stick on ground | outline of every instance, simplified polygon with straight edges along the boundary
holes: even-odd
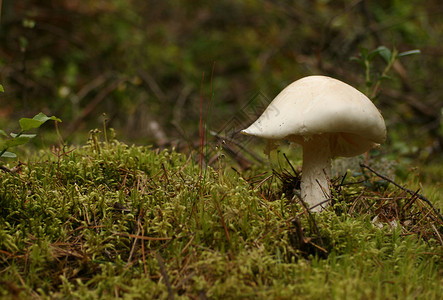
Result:
[[[418,193],[417,192],[404,187],[400,185],[391,179],[384,175],[379,173],[367,165],[363,163],[360,163],[360,166],[367,169],[372,172],[379,177],[391,183],[397,187],[407,192],[412,195],[417,197],[422,200],[429,205],[441,221],[443,221],[443,217],[440,213],[438,209],[433,206],[432,202],[423,195]]]

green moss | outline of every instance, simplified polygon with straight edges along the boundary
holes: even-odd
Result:
[[[0,198],[0,294],[4,297],[70,299],[109,299],[117,297],[133,299],[170,297],[171,288],[176,299],[193,299],[205,296],[211,299],[411,299],[416,298],[437,299],[441,293],[442,248],[435,231],[441,229],[441,223],[421,216],[420,220],[410,219],[414,224],[406,223],[407,214],[398,220],[399,227],[395,230],[385,223],[381,229],[371,223],[375,215],[388,208],[383,199],[396,192],[383,186],[382,192],[367,188],[376,180],[367,175],[365,185],[357,178],[348,178],[349,186],[335,186],[336,206],[311,219],[297,201],[289,200],[278,191],[282,184],[270,179],[259,185],[245,179],[261,173],[240,174],[226,169],[207,169],[202,172],[192,158],[169,150],[158,151],[147,147],[129,146],[116,141],[106,144],[91,141],[88,145],[64,150],[56,155],[45,152],[23,166],[18,173],[1,173]],[[401,209],[404,197],[396,202]],[[298,235],[301,231],[306,241],[301,241]],[[406,211],[412,214],[417,205]]]

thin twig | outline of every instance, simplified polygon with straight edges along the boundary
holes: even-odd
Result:
[[[203,71],[202,77],[200,91],[200,104],[199,133],[199,158],[200,176],[202,176],[203,172],[203,164],[204,160],[203,156],[204,140],[205,136],[203,132],[204,132],[203,115],[203,86],[205,73]]]
[[[179,123],[182,119],[182,115],[185,103],[189,96],[193,90],[190,86],[185,86],[179,94],[173,109],[173,120],[174,122]]]
[[[285,159],[291,168],[294,173],[294,175],[298,175],[300,173],[298,172],[297,172],[289,160],[286,154],[287,153],[283,153],[283,155]]]
[[[214,131],[210,131],[210,134],[214,136],[217,139],[221,141],[226,141],[233,144],[241,149],[247,153],[257,161],[261,163],[263,163],[263,160],[257,155],[253,152],[248,149],[239,142],[234,139],[227,136],[223,136]]]
[[[12,173],[12,171],[10,169],[3,165],[0,165],[0,170],[2,170],[8,173]]]
[[[311,211],[315,208],[319,206],[322,206],[320,207],[325,208],[321,205],[326,204],[331,201],[331,198],[330,197],[318,203],[313,206],[309,207],[310,212]]]
[[[145,253],[144,240],[141,240],[141,247],[142,257],[143,265],[146,278],[148,275],[148,271],[146,263],[146,257]],[[142,236],[144,236],[144,231],[143,227],[141,223],[139,223],[139,225],[141,229]]]
[[[111,76],[102,74],[97,77],[93,79],[86,84],[79,90],[75,96],[77,103],[81,101],[84,98],[92,91],[98,88],[105,83],[108,78]]]
[[[436,235],[438,238],[442,246],[443,246],[443,240],[439,232],[433,223],[432,225],[431,223],[431,226],[436,234]]]
[[[225,235],[228,242],[229,244],[230,242],[230,237],[228,229],[226,223],[224,219],[224,217],[219,204],[217,201],[217,200],[214,199],[214,204],[216,208],[220,218],[220,221],[224,229]],[[220,200],[220,203],[225,198],[226,194],[224,194]]]
[[[170,281],[169,277],[167,273],[163,258],[161,256],[157,251],[155,254],[155,256],[159,265],[161,274],[164,280],[168,290],[168,298],[169,300],[173,300],[174,298],[174,292],[172,287]]]
[[[136,239],[152,241],[169,241],[175,238],[171,237],[151,237],[139,235],[131,234],[123,232],[114,232],[112,233],[116,235],[128,237]]]
[[[143,69],[142,70],[141,68],[137,70],[137,73],[144,83],[148,84],[147,85],[158,99],[163,102],[167,101],[167,97],[166,95],[160,87],[160,86],[150,74]]]
[[[127,264],[128,266],[131,262],[134,251],[137,243],[141,228],[142,227],[140,223],[140,219],[138,219],[137,222],[137,228],[138,226],[137,233],[135,235],[133,245],[132,245],[128,260]]]
[[[112,93],[119,85],[120,84],[126,80],[122,78],[117,78],[106,87],[99,92],[85,107],[81,113],[69,126],[67,130],[68,134],[70,134],[76,130],[78,128],[85,118],[89,116],[100,103],[106,99],[108,95]]]
[[[367,169],[375,174],[379,177],[391,183],[397,187],[401,189],[414,196],[416,195],[418,198],[422,200],[429,205],[441,221],[443,221],[443,217],[440,213],[439,210],[434,207],[431,201],[421,194],[419,194],[415,191],[411,190],[400,185],[391,179],[384,175],[379,173],[367,165],[360,162],[360,166]]]
[[[315,233],[316,233],[319,240],[322,248],[324,249],[324,243],[322,237],[321,237],[319,228],[315,220],[315,216],[312,214],[311,209],[326,202],[331,200],[332,199],[328,199],[324,201],[323,201],[312,207],[308,207],[307,203],[300,198],[295,195],[294,194],[293,200],[296,196],[298,198],[300,203],[301,203],[305,210],[308,214],[308,219],[313,223],[311,223],[314,227],[316,231]]]

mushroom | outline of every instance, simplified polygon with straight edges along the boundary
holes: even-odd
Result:
[[[331,159],[338,156],[349,157],[358,155],[378,146],[386,140],[386,126],[382,116],[371,100],[358,90],[345,83],[330,77],[316,75],[303,78],[294,82],[281,91],[255,122],[246,129],[242,130],[243,134],[269,139],[271,143],[284,139],[303,146],[303,159],[301,185],[301,199],[308,204],[313,212],[321,212],[330,202],[329,180],[331,172]]]

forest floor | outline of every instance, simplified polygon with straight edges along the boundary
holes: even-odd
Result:
[[[114,140],[102,142],[94,135],[85,146],[44,149],[25,163],[6,165],[0,176],[0,296],[6,299],[287,299],[441,299],[443,274],[443,222],[436,206],[437,198],[427,198],[415,191],[396,186],[370,166],[363,165],[360,171],[335,179],[332,188],[334,205],[321,213],[311,214],[298,199],[296,187],[300,175],[287,162],[282,168],[271,170],[260,166],[241,172],[220,161],[218,168],[201,168],[196,155],[184,155],[173,151],[131,146]]]

